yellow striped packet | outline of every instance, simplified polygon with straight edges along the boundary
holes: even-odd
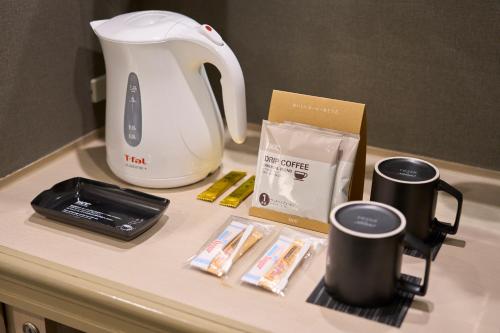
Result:
[[[239,206],[241,202],[242,202],[252,193],[253,193],[255,181],[255,176],[252,176],[249,178],[236,189],[222,200],[219,204],[225,206],[235,208]]]
[[[218,180],[207,189],[198,195],[197,198],[198,199],[210,202],[214,201],[228,189],[235,184],[245,176],[246,176],[246,172],[240,171],[231,171],[222,178]]]

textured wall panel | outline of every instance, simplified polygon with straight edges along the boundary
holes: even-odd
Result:
[[[93,18],[106,18],[129,9],[129,1],[69,1],[61,0],[39,1],[23,1],[5,0],[0,2],[2,41],[0,49],[0,74],[2,78],[0,82],[0,132],[2,136],[0,143],[0,177],[22,167],[103,124],[104,112],[104,103],[95,106],[91,104],[89,96],[89,84],[90,78],[104,73],[104,64],[99,46],[88,24]]]
[[[104,104],[93,106],[88,99],[88,79],[104,72],[104,67],[98,44],[88,25],[89,20],[107,18],[122,12],[141,9],[165,9],[178,11],[215,26],[233,49],[242,64],[246,80],[249,120],[257,123],[266,117],[272,88],[367,103],[369,144],[500,170],[500,3],[496,1],[333,1],[329,0],[229,1],[160,1],[156,0],[128,1],[62,1],[7,1],[0,1],[2,40],[0,51],[0,99],[0,130],[4,138],[0,142],[0,155],[9,157],[0,163],[0,177],[25,165],[102,124]],[[219,98],[218,73],[212,68],[209,72]]]
[[[370,145],[410,152],[500,170],[500,1],[351,1],[328,0],[232,1],[167,1],[142,1],[143,8],[172,8],[192,16],[201,22],[214,22],[241,62],[246,79],[249,120],[257,123],[266,118],[272,88],[366,103],[368,115],[368,141]]]

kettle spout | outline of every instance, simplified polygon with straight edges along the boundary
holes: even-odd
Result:
[[[94,31],[95,32],[97,33],[96,29],[103,23],[104,23],[109,20],[106,19],[104,20],[98,20],[90,22],[90,25]]]

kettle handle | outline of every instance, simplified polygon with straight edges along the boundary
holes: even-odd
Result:
[[[224,62],[221,65],[215,64],[221,73],[221,79],[220,79],[222,90],[224,108],[229,131],[233,140],[237,143],[244,143],[246,136],[247,119],[246,110],[246,102],[244,78],[240,65],[231,49],[227,45],[223,45],[227,49],[220,55],[225,54],[223,57]]]
[[[172,38],[186,42],[191,42],[193,45],[192,53],[196,53],[197,59],[196,66],[201,66],[205,63],[211,63],[221,72],[221,83],[225,115],[229,132],[233,140],[237,143],[243,143],[246,138],[247,119],[246,110],[245,84],[243,74],[239,63],[235,55],[226,43],[216,43],[212,40],[206,37],[202,32],[202,26],[194,27],[189,27],[182,24],[177,24],[175,28],[181,30],[177,33],[184,38]]]

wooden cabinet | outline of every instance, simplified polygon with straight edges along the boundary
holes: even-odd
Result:
[[[6,329],[4,317],[4,307],[2,303],[0,303],[0,333],[6,333]]]
[[[4,305],[5,312],[0,312],[0,333],[83,333],[83,332],[42,317],[33,313],[8,305]]]
[[[45,326],[45,320],[44,318],[18,308],[7,305],[5,305],[6,323],[8,333],[47,333]]]

